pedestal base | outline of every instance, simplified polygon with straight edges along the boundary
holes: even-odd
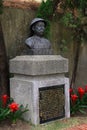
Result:
[[[25,120],[29,121],[30,120],[32,124],[36,124],[34,125],[40,124],[40,117],[39,113],[40,115],[39,108],[39,96],[40,98],[39,88],[43,88],[48,87],[50,88],[52,85],[52,87],[55,86],[59,86],[64,85],[64,98],[65,96],[64,102],[65,106],[64,107],[65,113],[65,117],[68,118],[70,117],[70,113],[69,98],[69,79],[64,77],[63,75],[56,75],[52,76],[46,76],[32,77],[20,76],[16,76],[10,80],[10,84],[11,88],[10,86],[11,97],[13,97],[16,102],[20,104],[23,104],[25,107],[27,103],[28,105],[29,112],[27,112],[24,116]]]
[[[58,115],[61,119],[63,117],[67,118],[70,117],[70,113],[69,94],[69,79],[65,77],[64,73],[68,72],[68,61],[67,59],[57,55],[38,55],[36,56],[19,56],[11,60],[10,61],[10,72],[14,74],[14,77],[10,79],[10,90],[11,96],[17,103],[22,104],[25,106],[28,104],[29,112],[26,112],[26,114],[24,116],[25,119],[29,121],[30,120],[32,124],[36,124],[35,125],[48,121],[47,120],[57,119]],[[46,89],[44,88],[50,89],[48,88],[53,88],[48,91],[41,92],[42,89]],[[64,86],[64,95],[63,93],[58,87],[61,88],[59,87]],[[56,89],[55,94],[53,90],[51,90],[55,88],[55,86],[57,86],[57,90]],[[57,110],[58,107],[58,111],[54,114],[51,114]],[[42,94],[43,99],[39,98],[42,96],[39,94]],[[48,107],[46,108],[47,103],[48,101]],[[52,98],[52,93],[54,93],[53,96]],[[64,108],[64,112],[63,114],[63,110]],[[51,109],[50,107],[52,107],[52,110]],[[44,92],[44,96],[43,94]],[[47,97],[47,101],[46,100]],[[58,106],[59,104],[59,108]]]

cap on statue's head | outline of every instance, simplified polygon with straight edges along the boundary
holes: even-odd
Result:
[[[32,26],[38,22],[40,22],[40,21],[45,23],[45,27],[47,24],[47,23],[44,19],[40,18],[35,18],[31,21],[30,28],[32,31]]]

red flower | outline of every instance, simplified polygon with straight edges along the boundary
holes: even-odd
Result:
[[[87,94],[87,84],[85,87],[85,91]]]
[[[74,95],[71,95],[71,99],[74,104],[78,98],[78,96],[76,94],[72,94]]]
[[[6,94],[2,96],[2,101],[4,108],[6,106],[7,102],[7,101],[9,97],[8,97]]]
[[[82,98],[85,92],[85,90],[81,87],[78,88],[78,92],[81,100],[81,98]]]
[[[70,96],[72,94],[73,90],[71,87],[69,90]]]
[[[12,112],[16,112],[19,108],[18,104],[17,104],[14,102],[10,104],[9,107],[11,111]]]

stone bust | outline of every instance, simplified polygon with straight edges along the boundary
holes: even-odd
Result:
[[[45,20],[41,18],[34,18],[31,23],[30,26],[31,36],[25,40],[25,43],[28,47],[31,54],[32,55],[49,55],[53,54],[53,52],[51,48],[51,44],[49,40],[43,37],[44,35],[45,28],[47,24]]]

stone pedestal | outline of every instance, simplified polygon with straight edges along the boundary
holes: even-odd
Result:
[[[11,97],[13,97],[16,102],[25,106],[28,104],[29,112],[27,112],[24,116],[25,119],[29,121],[30,120],[32,124],[36,124],[34,125],[40,124],[40,114],[39,110],[40,102],[39,103],[40,94],[39,92],[40,88],[51,87],[56,86],[60,86],[64,85],[64,100],[65,104],[64,108],[65,112],[65,116],[66,118],[70,117],[70,113],[69,94],[69,79],[65,77],[64,73],[68,72],[68,60],[58,55],[36,55],[38,56],[33,55],[31,56],[18,56],[10,61],[10,73],[14,73],[14,77],[10,79],[10,91]]]

